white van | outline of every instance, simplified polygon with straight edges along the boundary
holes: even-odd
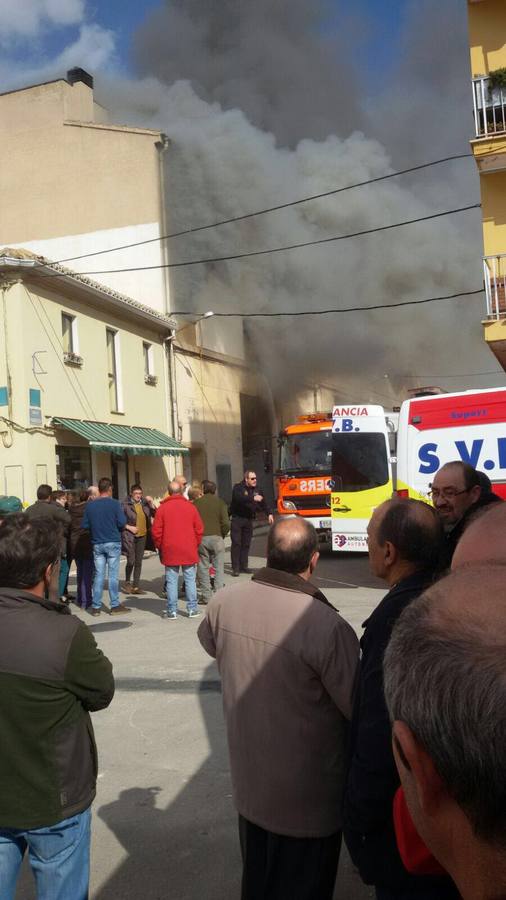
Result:
[[[450,461],[461,460],[486,473],[492,482],[494,492],[506,500],[506,388],[491,389],[485,389],[415,398],[403,402],[400,412],[397,451],[397,492],[399,496],[427,499],[430,485],[440,467]]]

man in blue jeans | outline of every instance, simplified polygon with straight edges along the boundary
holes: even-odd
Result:
[[[1,900],[14,900],[18,875],[26,853],[35,879],[37,900],[84,900],[88,897],[91,807],[96,792],[97,756],[90,713],[107,707],[115,694],[111,662],[100,652],[88,627],[62,603],[44,598],[50,584],[56,580],[62,537],[46,518],[31,518],[16,513],[6,518],[0,526],[0,892]]]
[[[106,569],[108,569],[108,583],[111,615],[131,612],[131,608],[121,603],[119,597],[119,574],[121,547],[121,531],[126,528],[136,535],[137,530],[136,526],[128,525],[126,517],[119,501],[112,498],[112,480],[104,476],[98,483],[99,496],[93,503],[87,504],[82,521],[82,528],[90,531],[95,569],[93,583],[91,616],[100,616]]]

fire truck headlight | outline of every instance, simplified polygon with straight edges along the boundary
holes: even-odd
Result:
[[[283,499],[282,504],[283,509],[289,510],[292,511],[296,511],[296,506],[292,501]]]

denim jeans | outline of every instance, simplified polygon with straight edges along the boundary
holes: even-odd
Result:
[[[97,543],[93,544],[93,554],[95,570],[93,582],[93,607],[100,609],[102,602],[102,598],[106,569],[108,567],[108,582],[110,602],[111,609],[119,605],[119,576],[121,544],[109,542],[107,543]]]
[[[66,557],[62,557],[60,561],[59,588],[59,598],[63,597],[68,583],[69,569],[69,562]]]
[[[51,826],[31,830],[13,829],[0,829],[0,895],[3,900],[14,900],[17,880],[24,853],[28,850],[29,861],[35,878],[37,900],[88,900],[90,841],[91,807],[85,811]]]
[[[89,558],[76,558],[77,578],[77,597],[76,599],[77,605],[83,608],[87,608],[92,605],[92,587],[94,568],[93,559]]]
[[[185,594],[187,602],[187,608],[188,612],[197,610],[196,569],[196,564],[191,565],[175,566],[165,566],[166,580],[167,608],[168,613],[177,612],[178,604],[178,580],[180,567],[182,568],[185,587]]]

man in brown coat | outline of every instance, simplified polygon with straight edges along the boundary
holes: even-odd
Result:
[[[332,900],[341,840],[343,788],[347,723],[351,716],[353,687],[358,661],[358,641],[353,631],[310,580],[319,556],[316,532],[312,525],[299,517],[279,520],[269,532],[267,565],[249,581],[220,590],[209,604],[208,614],[197,632],[204,649],[217,660],[221,676],[235,804],[239,814],[239,829],[243,863],[242,900]]]

